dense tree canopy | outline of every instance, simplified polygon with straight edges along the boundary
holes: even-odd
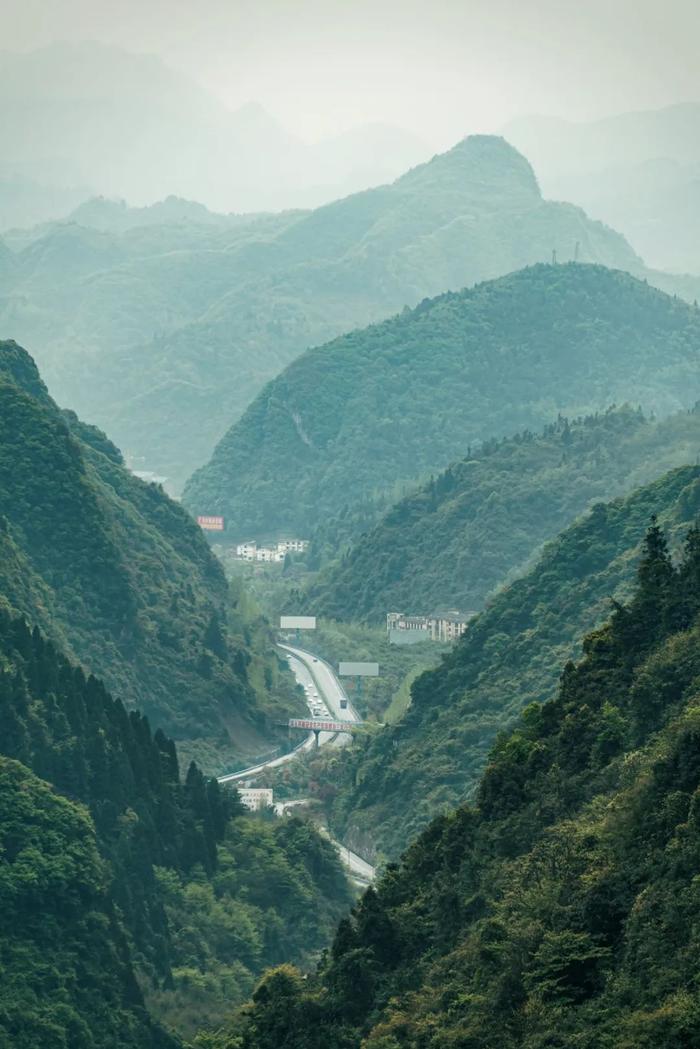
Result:
[[[680,468],[622,499],[598,504],[544,548],[540,558],[525,575],[499,592],[437,669],[427,671],[412,684],[411,703],[402,719],[355,746],[327,756],[323,766],[314,773],[338,836],[393,859],[435,815],[472,796],[482,772],[493,740],[531,701],[543,701],[555,694],[562,664],[580,654],[580,637],[607,619],[611,598],[622,600],[628,593],[641,536],[648,518],[656,512],[676,547],[700,510],[700,467]]]
[[[561,417],[538,435],[529,432],[484,444],[390,508],[368,532],[350,532],[355,543],[322,573],[304,596],[305,606],[326,617],[383,623],[388,610],[428,614],[437,609],[479,610],[492,592],[526,563],[544,541],[553,537],[595,501],[612,498],[652,480],[667,469],[697,460],[700,453],[700,407],[662,421],[646,420],[640,412],[625,408],[571,422]],[[330,522],[312,538],[311,564],[338,553],[329,549]],[[340,520],[334,536],[341,540],[344,521]]]
[[[101,1047],[151,1045],[144,1034],[108,1035],[107,1018],[116,1030],[150,1031],[137,978],[151,1012],[182,1034],[213,1021],[225,1008],[247,996],[261,968],[291,958],[305,962],[324,945],[333,925],[351,899],[333,847],[298,819],[272,823],[247,818],[237,796],[205,778],[193,762],[181,777],[175,744],[137,712],[129,712],[96,680],[65,659],[43,635],[0,605],[0,754],[8,758],[0,767],[0,893],[3,897],[3,964],[9,965],[13,981],[0,1014],[0,1038],[16,1031],[16,1049],[53,1049],[54,1045]],[[49,963],[65,968],[60,981],[43,972],[43,949],[57,954]],[[32,1005],[44,979],[55,990],[40,1007]],[[15,1015],[28,1008],[26,1033]],[[82,947],[89,951],[81,984]],[[52,1043],[41,1024],[57,1032]],[[30,803],[31,790],[43,801]],[[110,934],[101,945],[101,927]]]
[[[692,1049],[700,1038],[697,870],[700,857],[698,723],[700,675],[700,532],[691,526],[676,564],[671,560],[666,537],[654,519],[646,535],[632,598],[617,605],[608,623],[585,638],[582,661],[565,665],[556,697],[529,706],[516,726],[496,740],[473,804],[435,820],[339,927],[334,944],[315,978],[303,982],[292,969],[276,970],[266,977],[231,1028],[214,1041],[215,1049],[271,1049],[282,1042],[289,1049],[457,1049],[541,1049],[544,1045],[572,1049]]]
[[[102,426],[120,443],[180,486],[195,467],[205,462],[220,438],[267,381],[304,350],[435,295],[551,258],[553,248],[562,260],[573,258],[578,242],[579,259],[640,272],[644,265],[622,237],[573,206],[543,200],[529,162],[501,138],[475,135],[388,185],[357,193],[310,212],[292,211],[276,215],[212,216],[180,201],[122,216],[104,202],[79,209],[70,221],[10,235],[0,322],[36,353],[54,396]]]
[[[147,1017],[126,948],[125,939],[108,894],[108,869],[100,858],[93,826],[84,808],[60,796],[18,762],[0,756],[0,948],[3,976],[0,982],[0,1044],[8,1049],[94,1049],[97,1045],[117,1049],[175,1049],[175,1043]]]
[[[221,761],[233,762],[245,751],[255,754],[270,744],[266,706],[293,709],[290,685],[279,684],[278,661],[271,652],[269,632],[233,601],[222,570],[198,527],[158,486],[141,482],[123,467],[120,453],[101,432],[82,423],[73,413],[62,413],[51,400],[29,355],[12,342],[0,343],[0,593],[77,660],[100,675],[129,706],[138,706],[164,729],[193,744],[209,762],[215,745]],[[279,696],[273,702],[263,671]]]
[[[607,409],[613,402],[628,403],[662,414],[694,405],[700,395],[700,311],[624,274],[593,265],[538,265],[503,278],[431,300],[384,323],[357,331],[303,355],[267,386],[219,444],[209,464],[192,476],[183,499],[194,510],[224,513],[230,535],[243,539],[261,532],[288,531],[306,534],[319,519],[400,481],[421,479],[463,456],[476,442],[550,424],[559,411],[571,416]]]

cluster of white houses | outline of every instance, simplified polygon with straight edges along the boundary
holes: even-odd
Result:
[[[280,540],[273,546],[258,545],[256,540],[241,543],[236,546],[236,558],[251,562],[284,562],[287,553],[300,553],[305,551],[309,544],[309,540],[294,539]]]
[[[474,612],[460,612],[455,609],[426,616],[410,615],[400,612],[387,612],[387,633],[390,641],[404,644],[426,640],[446,642],[454,641],[465,632],[471,619],[478,613]]]

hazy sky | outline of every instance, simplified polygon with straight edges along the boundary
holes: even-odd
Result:
[[[373,119],[411,128],[436,147],[450,143],[469,131],[494,131],[513,116],[536,112],[583,118],[700,99],[700,64],[697,60],[700,31],[700,2],[691,0],[415,0],[126,0],[0,0],[0,41],[7,50],[26,50],[60,40],[96,39],[157,54],[210,89],[232,107],[256,99],[297,133],[313,138]]]

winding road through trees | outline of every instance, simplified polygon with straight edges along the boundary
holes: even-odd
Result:
[[[315,688],[334,720],[356,723],[362,720],[348,698],[342,685],[331,666],[324,660],[301,648],[280,642],[279,648],[285,652],[297,681],[303,687],[309,685]],[[263,763],[219,777],[219,783],[232,783],[253,777],[270,768],[277,767],[296,759],[299,754],[315,745],[314,733],[312,731],[299,745],[289,752]],[[353,879],[361,884],[368,884],[375,877],[375,867],[332,838],[321,828],[322,832],[336,846],[341,860]],[[324,733],[319,734],[319,746],[329,745],[340,746],[348,742],[351,737],[349,733]],[[284,806],[285,810],[303,802],[304,798],[293,802],[287,802]],[[341,702],[346,702],[346,707],[341,706]]]

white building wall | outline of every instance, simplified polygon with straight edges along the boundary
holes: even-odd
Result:
[[[257,543],[254,541],[249,541],[236,546],[236,557],[246,560],[256,560]]]

